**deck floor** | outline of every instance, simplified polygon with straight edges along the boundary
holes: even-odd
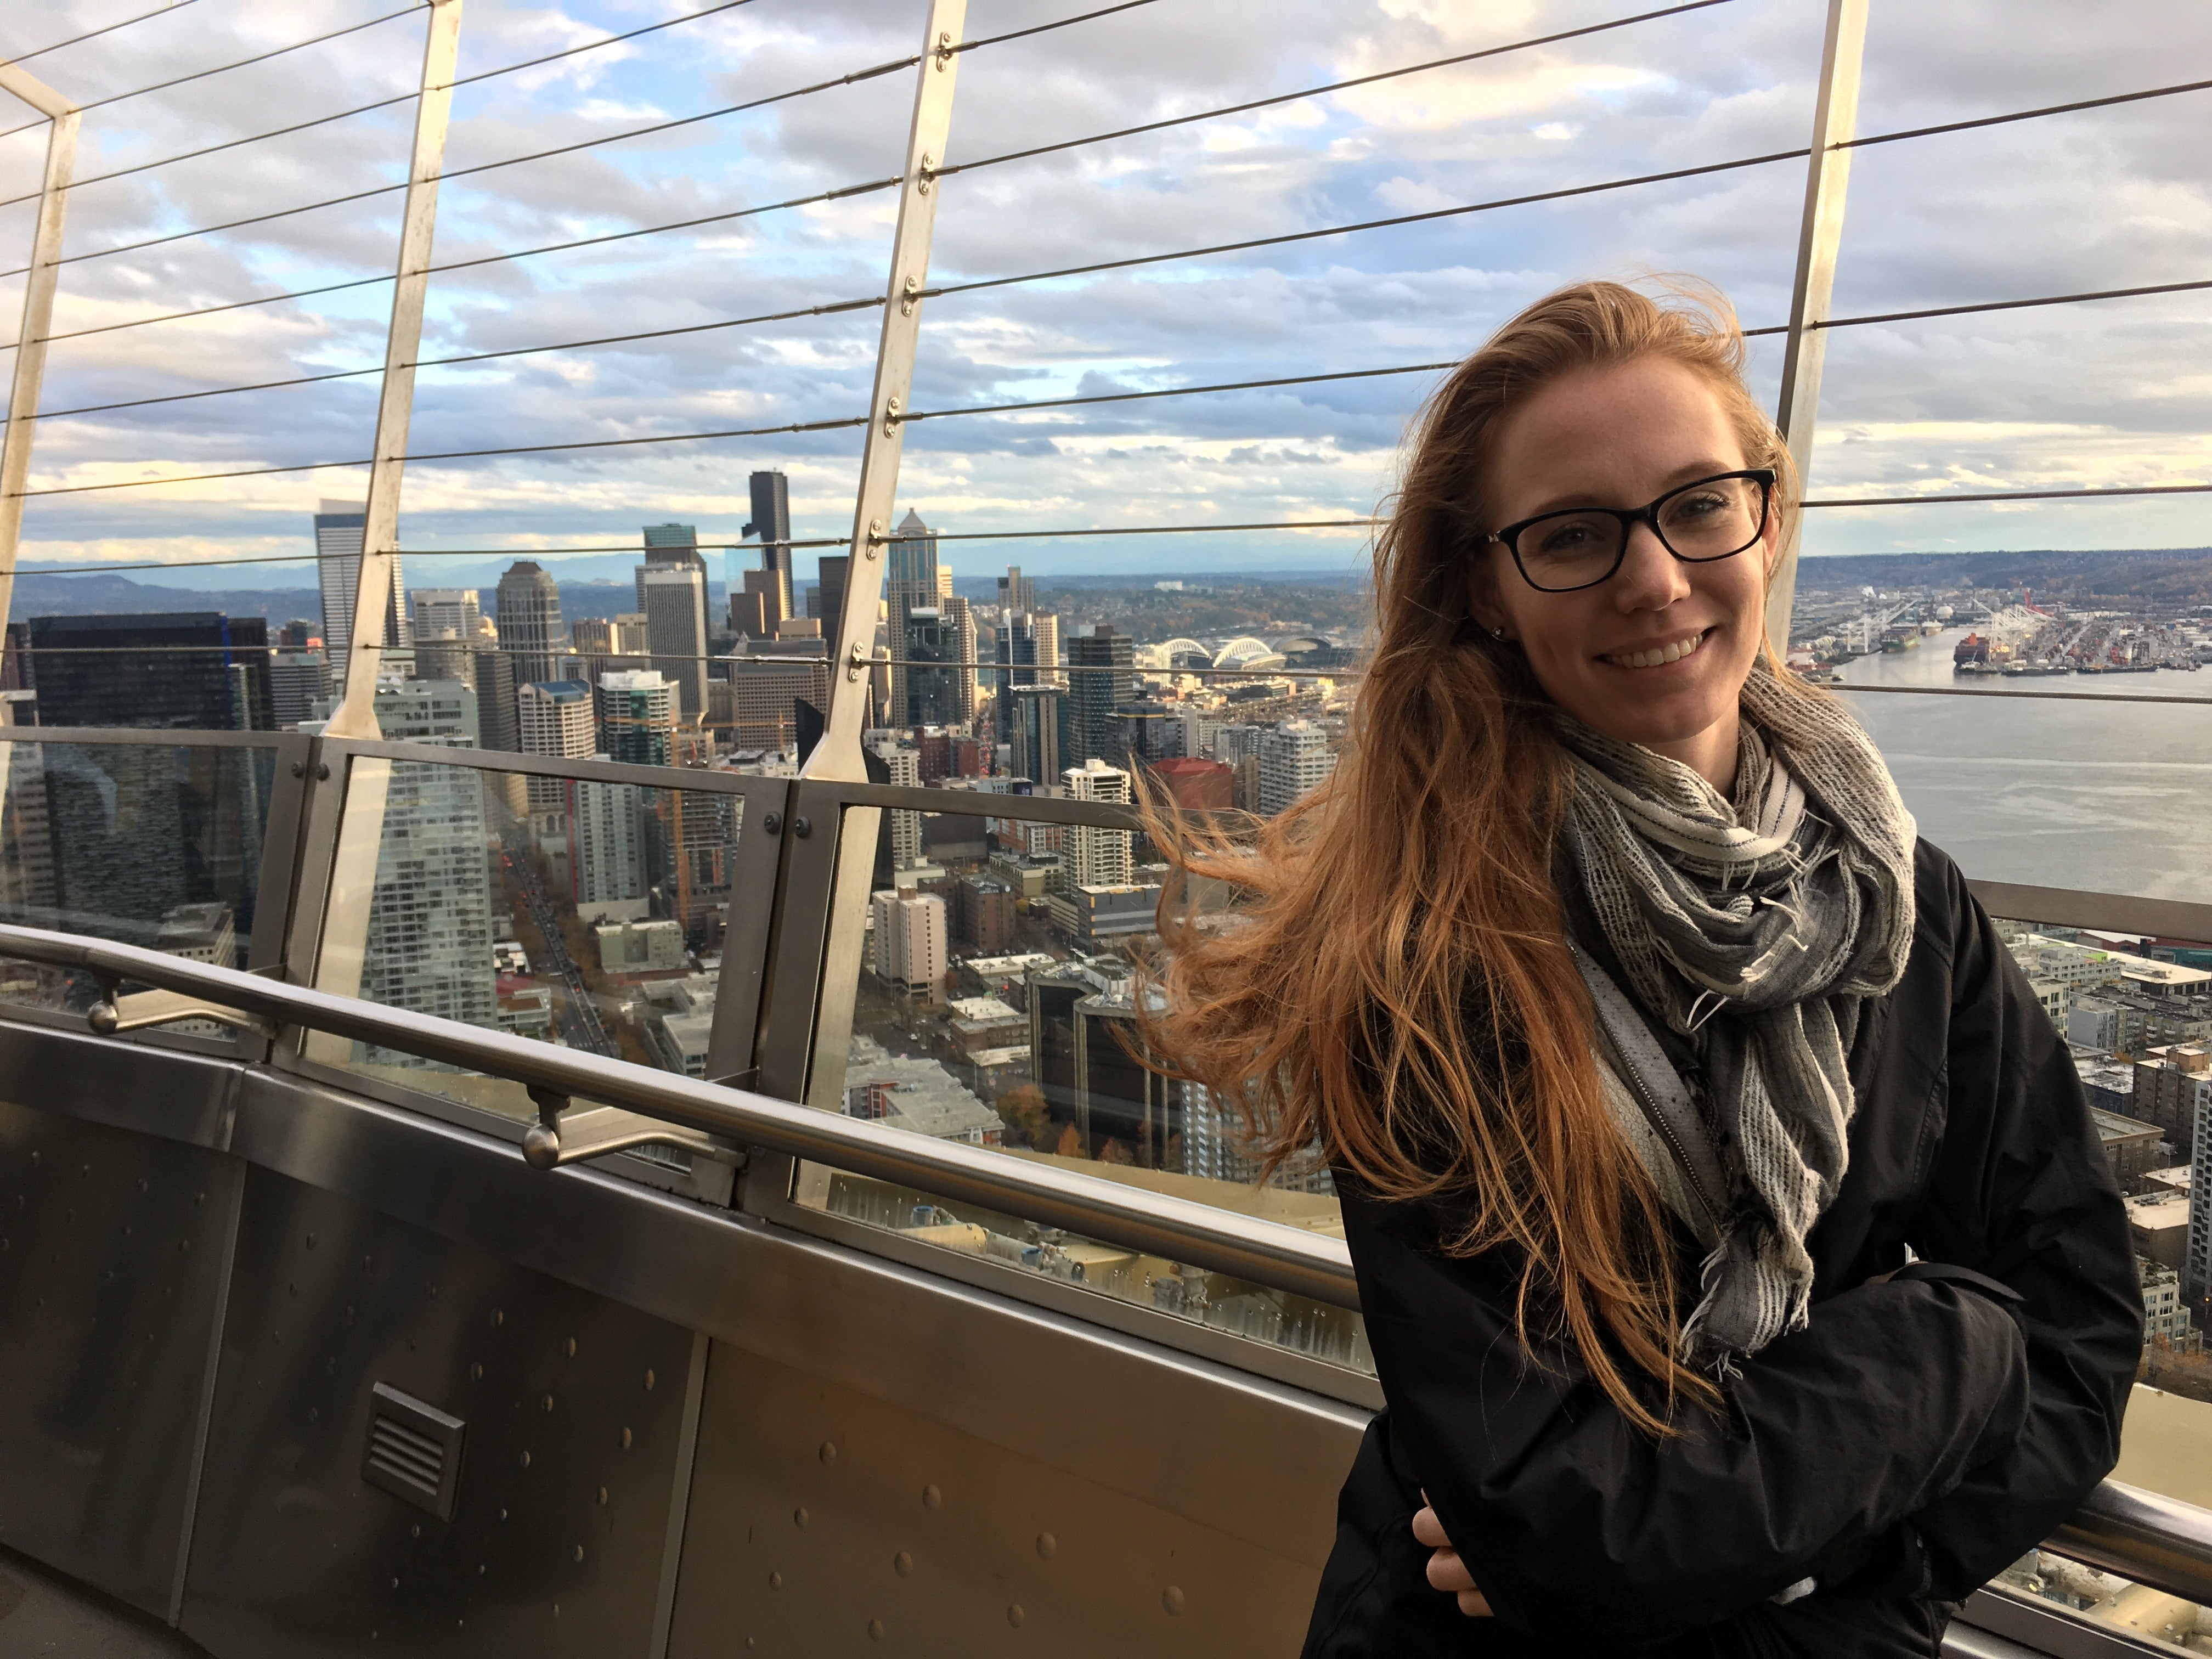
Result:
[[[43,1656],[67,1656],[69,1659],[207,1659],[204,1650],[161,1621],[64,1577],[13,1551],[0,1547],[0,1659],[43,1659]]]

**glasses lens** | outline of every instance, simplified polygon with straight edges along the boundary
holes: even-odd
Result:
[[[1763,526],[1765,494],[1759,481],[1748,478],[1723,478],[1696,483],[1665,499],[1656,515],[1662,539],[1679,557],[1692,561],[1723,558],[1741,551],[1756,540]]]
[[[1605,578],[1617,562],[1621,550],[1622,526],[1610,514],[1571,511],[1551,514],[1528,523],[1518,532],[1515,550],[1521,568],[1530,583],[1541,590],[1561,591],[1590,585]]]

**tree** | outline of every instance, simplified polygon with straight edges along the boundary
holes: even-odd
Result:
[[[994,1102],[995,1109],[1022,1145],[1039,1150],[1048,1150],[1054,1144],[1053,1124],[1042,1090],[1033,1083],[1018,1085],[1001,1093]]]

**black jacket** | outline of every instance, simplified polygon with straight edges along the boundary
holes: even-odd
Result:
[[[1347,1232],[1387,1408],[1370,1429],[1340,1499],[1339,1527],[1304,1650],[1309,1659],[1576,1654],[1881,1656],[1933,1653],[1948,1602],[1960,1599],[2046,1537],[2116,1462],[2124,1403],[2140,1353],[2143,1311],[2124,1214],[2068,1051],[1951,860],[1923,842],[1916,853],[1917,933],[1902,982],[1866,1011],[1850,1060],[1857,1100],[1846,1180],[1808,1241],[1817,1270],[1811,1323],[1745,1360],[1722,1419],[1691,1413],[1683,1437],[1661,1443],[1631,1429],[1565,1346],[1528,1358],[1516,1334],[1512,1267],[1498,1256],[1449,1259],[1427,1248],[1438,1223],[1425,1208],[1343,1196]],[[1497,1617],[1468,1620],[1423,1577],[1428,1554],[1409,1531],[1424,1487]],[[1866,1283],[1905,1261],[1906,1244],[1923,1261],[1977,1270],[2018,1292],[2019,1300],[1936,1277]],[[1770,1598],[1809,1576],[1818,1589],[1784,1606]]]

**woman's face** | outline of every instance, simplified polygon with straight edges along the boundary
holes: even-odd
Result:
[[[1632,529],[1620,568],[1599,585],[1566,592],[1540,592],[1526,582],[1503,544],[1485,544],[1471,573],[1471,607],[1479,623],[1518,644],[1546,694],[1589,726],[1689,764],[1724,792],[1734,781],[1738,696],[1762,642],[1765,580],[1779,550],[1777,515],[1770,513],[1760,541],[1736,556],[1692,564],[1674,558],[1645,522]],[[1638,507],[1679,485],[1751,465],[1717,395],[1694,371],[1670,359],[1650,356],[1623,365],[1577,370],[1540,388],[1502,424],[1488,478],[1493,528],[1557,509],[1584,507]]]

